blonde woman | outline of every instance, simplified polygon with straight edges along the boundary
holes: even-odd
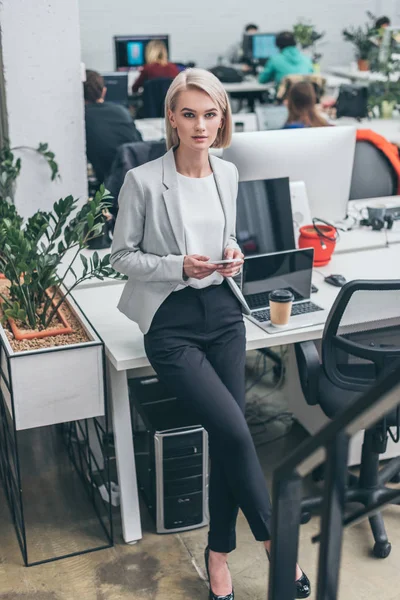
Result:
[[[169,78],[173,79],[179,72],[178,67],[173,63],[168,62],[168,55],[166,45],[160,40],[151,40],[146,47],[145,53],[146,63],[143,67],[139,77],[133,85],[132,90],[133,93],[137,92],[144,84],[148,80],[159,78]]]
[[[209,488],[210,528],[205,556],[210,585],[209,599],[233,600],[234,594],[227,559],[227,554],[236,548],[235,527],[239,508],[244,512],[256,540],[262,541],[269,552],[271,505],[264,477],[244,415],[245,403],[245,329],[242,312],[249,311],[244,299],[232,278],[241,268],[243,257],[235,238],[236,202],[239,173],[234,165],[209,154],[209,147],[224,148],[230,144],[232,128],[231,111],[226,93],[218,79],[208,71],[190,68],[176,76],[167,94],[165,110],[168,152],[161,158],[129,171],[119,197],[119,211],[115,228],[111,259],[112,266],[129,277],[119,304],[120,310],[137,323],[143,333],[147,357],[159,377],[181,401],[183,409],[188,406],[209,433],[211,465]],[[309,581],[297,567],[296,597],[303,598],[309,596]],[[215,262],[222,259],[235,259],[223,265]]]

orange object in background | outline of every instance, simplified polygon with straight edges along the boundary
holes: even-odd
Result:
[[[314,266],[323,266],[329,263],[330,260],[336,245],[337,232],[335,227],[328,225],[320,225],[316,228],[314,224],[302,226],[300,229],[299,244],[299,248],[314,248]]]

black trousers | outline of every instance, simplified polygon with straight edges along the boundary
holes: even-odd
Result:
[[[264,477],[244,415],[245,403],[245,328],[240,304],[225,281],[223,284],[200,289],[188,287],[183,290],[171,293],[155,314],[150,330],[145,336],[145,348],[149,361],[159,377],[183,403],[187,403],[198,418],[201,425],[208,431],[211,465],[209,488],[209,508],[210,516],[209,547],[216,552],[231,552],[236,546],[235,530],[238,508],[242,510],[256,539],[262,541],[270,539],[270,527],[271,505]]]

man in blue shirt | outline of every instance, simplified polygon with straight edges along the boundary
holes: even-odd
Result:
[[[266,83],[273,80],[278,85],[283,78],[288,75],[299,74],[303,75],[313,73],[313,68],[311,59],[299,51],[296,46],[296,42],[293,33],[286,31],[280,33],[276,39],[276,44],[280,51],[279,53],[269,59],[264,69],[259,76],[259,83]]]

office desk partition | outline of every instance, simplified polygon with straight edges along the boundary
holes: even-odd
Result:
[[[128,390],[128,377],[138,377],[149,373],[150,367],[144,351],[143,337],[137,325],[126,318],[116,307],[123,288],[122,283],[118,285],[76,289],[73,296],[105,343],[108,366],[110,399],[111,403],[119,484],[121,497],[121,509],[123,536],[126,542],[133,542],[141,538],[141,529],[135,467]],[[328,309],[332,306],[339,290],[323,281],[323,276],[332,273],[340,273],[348,279],[360,279],[400,278],[400,244],[391,247],[334,256],[328,265],[313,273],[313,282],[319,287],[319,292],[311,297],[322,306]],[[285,345],[290,345],[300,341],[321,339],[323,330],[323,325],[288,331],[280,330],[273,334],[268,334],[245,318],[248,350]],[[291,409],[298,420],[302,423],[302,415],[306,407],[294,376],[294,383],[289,382],[291,401]],[[292,361],[293,373],[297,371]],[[360,323],[364,316],[360,313]]]

